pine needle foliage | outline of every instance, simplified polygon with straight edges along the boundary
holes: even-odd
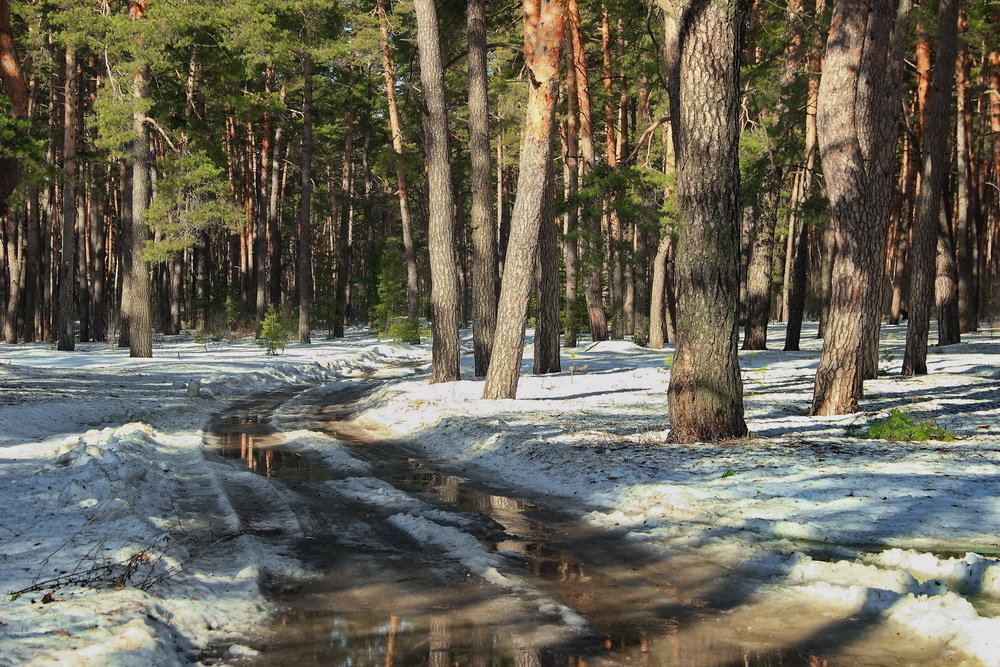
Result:
[[[954,436],[946,430],[940,427],[932,420],[919,420],[908,414],[899,410],[891,410],[887,418],[874,421],[868,426],[863,435],[864,438],[894,441],[914,441],[931,440],[954,441]]]

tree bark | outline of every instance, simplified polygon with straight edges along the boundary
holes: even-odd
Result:
[[[71,351],[75,349],[74,326],[74,296],[76,256],[76,185],[78,168],[76,155],[77,149],[79,82],[76,46],[68,43],[65,49],[64,90],[63,179],[61,217],[62,221],[61,236],[57,349],[61,351]]]
[[[748,431],[743,417],[742,385],[737,354],[738,337],[737,318],[739,230],[740,220],[738,148],[740,103],[739,56],[745,5],[727,0],[693,0],[678,8],[676,52],[668,53],[670,80],[669,88],[677,163],[678,209],[676,276],[677,302],[677,351],[671,374],[668,395],[671,428],[669,438],[673,442],[716,441],[744,436]]]
[[[970,197],[971,115],[968,102],[969,80],[969,60],[968,51],[963,41],[959,48],[956,64],[956,200],[955,244],[958,273],[958,292],[961,333],[977,331],[979,317],[974,278],[974,268],[973,237],[970,224],[971,214]],[[959,29],[963,34],[967,28],[963,7],[959,7]]]
[[[417,22],[417,36],[420,65],[420,75],[427,112],[424,119],[425,152],[427,161],[429,223],[428,238],[431,272],[432,344],[432,383],[460,380],[460,354],[458,328],[459,310],[458,274],[455,258],[454,209],[443,74],[441,61],[436,8],[433,0],[415,0],[414,6]]]
[[[892,36],[893,14],[889,0],[839,0],[835,3],[819,91],[817,117],[820,150],[831,207],[831,229],[834,245],[829,314],[823,328],[824,346],[816,375],[811,413],[821,415],[857,412],[863,381],[870,364],[872,331],[876,342],[881,318],[880,303],[890,202],[895,180],[896,104],[897,46],[903,20],[897,20],[896,34]],[[908,6],[896,16],[908,16]]]
[[[910,260],[911,272],[909,315],[902,371],[904,375],[927,374],[926,357],[931,307],[934,298],[935,254],[940,223],[939,216],[948,167],[948,136],[951,88],[953,84],[957,51],[957,0],[940,0],[938,14],[938,40],[936,61],[927,98],[922,153],[921,182],[917,203]]]
[[[772,291],[772,262],[774,251],[777,199],[781,179],[774,174],[775,178],[761,195],[754,209],[755,224],[751,233],[750,256],[747,278],[747,288],[743,350],[766,350],[767,327],[769,322]]]
[[[394,163],[406,268],[406,299],[409,324],[408,331],[413,336],[404,343],[419,344],[419,291],[416,258],[413,237],[409,203],[409,195],[403,162],[404,150],[404,140],[398,112],[395,90],[396,80],[395,70],[389,45],[388,23],[382,0],[377,0],[376,11],[380,19],[381,43],[390,132],[395,159]]]
[[[129,256],[129,271],[125,278],[126,283],[123,289],[123,308],[127,314],[130,357],[152,357],[152,314],[151,283],[149,263],[142,256],[150,234],[145,218],[149,203],[151,156],[145,116],[140,110],[134,113],[134,130],[137,136],[133,141],[132,156],[132,196]],[[149,96],[147,67],[138,66],[133,81],[133,95],[137,98],[145,98]]]
[[[560,346],[560,332],[559,273],[553,268],[558,266],[559,258],[557,220],[554,215],[554,178],[551,158],[547,163],[545,178],[545,192],[543,197],[537,258],[535,270],[538,287],[536,324],[534,343],[534,359],[533,374],[557,373],[561,371]]]
[[[471,164],[470,180],[472,197],[471,220],[473,252],[472,265],[474,355],[475,361],[475,376],[481,377],[486,375],[492,351],[496,322],[498,278],[496,256],[496,240],[491,204],[491,171],[488,126],[488,100],[486,52],[486,0],[469,0],[467,7],[468,67],[469,148]]]
[[[667,266],[671,248],[671,240],[669,232],[661,231],[656,253],[653,262],[653,269],[651,287],[648,348],[657,349],[662,349],[667,341],[666,330],[666,312]]]
[[[341,199],[340,204],[339,227],[337,237],[337,263],[336,296],[333,329],[334,336],[340,338],[344,337],[348,308],[348,289],[351,271],[353,206],[352,206],[354,150],[355,103],[350,102],[344,121],[344,154],[340,189]]]
[[[11,27],[9,9],[7,0],[0,0],[0,81],[11,104],[13,118],[27,119],[29,115],[29,95],[16,53]],[[19,182],[21,168],[19,159],[14,156],[0,157],[0,215],[6,211],[8,199]]]
[[[546,205],[545,198],[552,195],[546,185],[552,154],[551,136],[556,100],[558,93],[559,55],[563,37],[566,0],[524,0],[524,54],[529,77],[527,109],[522,142],[517,191],[511,223],[511,236],[508,244],[507,261],[502,281],[494,352],[485,383],[483,397],[488,399],[515,398],[524,344],[524,332],[532,283],[532,277],[541,224],[552,224],[551,219],[543,221]]]
[[[299,316],[298,327],[298,338],[300,343],[311,344],[311,315],[313,296],[312,251],[312,225],[311,216],[313,137],[313,62],[310,53],[303,56],[303,74],[304,78],[302,111],[303,120],[301,156],[301,198],[298,222],[298,240],[296,274]]]
[[[599,219],[590,206],[582,210],[582,255],[581,270],[583,276],[586,301],[592,341],[608,340],[608,324],[602,297],[600,250],[601,235]],[[585,182],[595,165],[595,155],[592,130],[592,118],[587,65],[581,30],[581,21],[578,0],[567,0],[567,17],[573,51],[573,69],[578,99],[580,153],[583,159],[580,165],[580,180]]]
[[[579,154],[579,102],[576,75],[573,58],[572,31],[567,30],[564,42],[566,66],[566,89],[567,115],[565,129],[564,183],[567,206],[564,218],[563,235],[563,259],[566,277],[565,282],[565,302],[564,345],[569,348],[577,347],[579,330],[577,309],[578,289],[578,267],[579,253],[578,238],[579,208],[576,202],[578,192],[580,167]]]

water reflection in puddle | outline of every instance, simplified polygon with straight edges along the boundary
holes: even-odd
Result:
[[[216,451],[225,458],[241,460],[252,471],[260,475],[271,478],[323,480],[329,477],[312,466],[305,458],[280,446],[280,438],[270,433],[270,429],[262,422],[257,414],[245,414],[228,420],[216,428],[217,443]]]

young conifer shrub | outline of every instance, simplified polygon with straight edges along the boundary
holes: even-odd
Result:
[[[268,308],[262,321],[261,332],[260,336],[257,341],[257,344],[266,348],[265,354],[270,355],[276,355],[279,350],[284,350],[288,336],[288,330],[283,323],[280,314],[272,303]]]
[[[863,434],[863,438],[893,441],[912,441],[931,440],[954,441],[954,436],[931,420],[919,420],[904,412],[895,409],[890,411],[889,415],[884,419],[877,420],[870,424]]]

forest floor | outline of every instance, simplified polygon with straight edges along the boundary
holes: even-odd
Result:
[[[157,341],[153,359],[131,360],[125,351],[89,343],[67,354],[43,345],[0,346],[0,624],[0,664],[186,664],[226,638],[246,636],[275,609],[260,587],[264,574],[300,574],[306,567],[292,556],[263,549],[222,487],[223,464],[206,456],[208,421],[237,399],[268,390],[288,390],[365,376],[388,380],[359,406],[357,423],[389,431],[430,456],[481,477],[499,477],[533,497],[546,497],[590,523],[683,562],[694,557],[754,581],[746,600],[729,613],[745,615],[747,627],[785,606],[825,619],[866,618],[851,661],[865,663],[865,643],[890,635],[954,664],[1000,664],[1000,331],[995,326],[928,354],[929,376],[899,377],[904,327],[883,327],[881,363],[887,374],[866,383],[862,414],[836,417],[806,417],[820,345],[807,327],[802,352],[780,352],[783,330],[774,326],[767,351],[740,353],[750,438],[719,445],[667,445],[666,397],[672,349],[653,351],[617,340],[563,351],[563,373],[532,377],[527,357],[516,400],[482,401],[480,379],[431,385],[410,366],[429,361],[429,346],[387,345],[358,330],[342,340],[288,345],[283,355],[268,357],[251,342],[198,343],[182,337]],[[956,437],[951,441],[889,442],[859,438],[865,426],[894,408],[936,423]],[[350,468],[349,450],[327,435],[296,432],[307,448]],[[426,520],[401,517],[399,527],[434,541]],[[818,627],[803,623],[784,630],[790,643]],[[273,420],[279,431],[295,412],[294,398]],[[254,651],[235,641],[228,653],[236,661]],[[463,373],[471,378],[471,355],[464,356]]]

